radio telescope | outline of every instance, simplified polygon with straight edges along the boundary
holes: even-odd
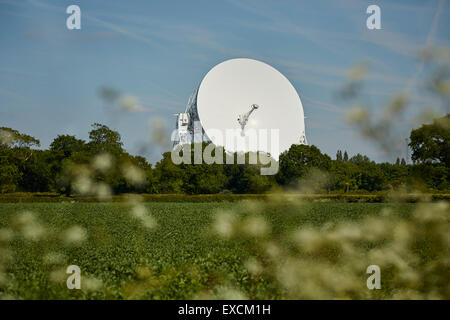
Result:
[[[289,149],[292,144],[307,144],[305,133],[304,114],[302,105],[299,95],[287,78],[274,68],[260,61],[244,58],[238,58],[225,61],[215,66],[209,71],[189,98],[185,112],[177,114],[176,133],[172,138],[174,145],[206,141],[219,146],[223,146],[226,151],[235,152],[261,151],[270,153],[273,158],[278,160],[279,154]],[[272,140],[265,143],[258,143],[258,147],[250,146],[248,142],[252,133],[267,130],[267,136],[271,137],[271,130],[279,130],[278,148],[275,152],[271,148]],[[233,141],[225,139],[229,130],[239,132]]]

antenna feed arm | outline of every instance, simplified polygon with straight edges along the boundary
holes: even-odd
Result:
[[[243,131],[248,121],[249,117],[252,113],[255,110],[259,108],[259,105],[255,104],[252,104],[251,106],[251,110],[246,113],[239,115],[237,120],[241,126],[241,128]]]

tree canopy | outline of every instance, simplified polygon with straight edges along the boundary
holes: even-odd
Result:
[[[105,125],[97,123],[93,124],[87,142],[72,135],[58,135],[52,142],[48,150],[39,149],[39,140],[29,135],[7,127],[0,128],[0,193],[22,191],[41,192],[48,191],[66,194],[106,195],[131,192],[205,194],[225,192],[242,193],[263,193],[278,189],[291,189],[297,192],[375,192],[380,190],[401,188],[435,190],[446,190],[450,189],[449,144],[448,115],[411,132],[411,147],[415,164],[407,164],[405,159],[398,157],[395,163],[375,163],[366,156],[359,153],[350,157],[346,150],[337,150],[335,161],[312,145],[293,145],[279,157],[279,172],[274,176],[261,175],[262,164],[249,164],[250,153],[245,154],[245,164],[237,164],[237,154],[226,153],[235,160],[233,164],[208,164],[204,162],[195,165],[191,154],[191,164],[173,164],[170,152],[165,152],[161,160],[153,167],[144,157],[131,155],[124,150],[120,134]],[[201,150],[205,150],[207,144],[202,144]],[[222,157],[226,154],[222,147]]]
[[[412,160],[419,162],[439,162],[446,165],[448,167],[450,164],[450,113],[445,116],[434,120],[432,124],[425,124],[411,132],[409,145],[412,150]]]

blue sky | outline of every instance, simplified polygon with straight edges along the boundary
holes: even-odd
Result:
[[[0,126],[11,127],[39,138],[45,149],[58,134],[72,134],[86,140],[91,123],[100,122],[120,131],[126,150],[134,154],[143,153],[152,163],[160,158],[161,149],[151,145],[149,129],[154,121],[164,121],[170,130],[174,125],[176,112],[182,112],[191,93],[211,67],[226,59],[241,57],[255,58],[270,64],[286,75],[300,94],[306,117],[306,134],[309,142],[334,157],[337,149],[347,149],[351,155],[360,152],[377,161],[392,160],[392,155],[387,155],[376,145],[363,139],[345,120],[345,112],[349,105],[335,96],[345,83],[348,70],[359,63],[368,64],[369,71],[362,94],[376,114],[398,92],[409,87],[413,93],[408,114],[397,126],[398,137],[405,139],[417,124],[414,119],[424,106],[431,103],[421,87],[422,70],[417,56],[424,47],[449,46],[450,24],[450,3],[442,0],[408,1],[249,1],[245,0],[201,1],[115,1],[111,0],[57,1],[22,1],[0,0]],[[133,112],[113,112],[98,95],[101,86],[116,88],[123,96],[134,97],[140,106]],[[75,3],[82,9],[81,30],[67,30],[65,7]],[[375,3],[381,7],[381,30],[367,30],[366,25],[366,7]],[[399,156],[404,156],[405,148],[398,144]],[[151,146],[146,151],[141,146]]]

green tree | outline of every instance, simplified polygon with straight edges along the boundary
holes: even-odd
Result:
[[[357,181],[358,171],[358,166],[352,163],[343,161],[333,161],[330,169],[331,185],[332,190],[337,190],[347,192],[354,191],[358,189]]]
[[[157,190],[158,193],[183,193],[183,189],[182,189],[184,177],[184,172],[182,168],[178,165],[174,164],[171,159],[171,152],[165,152],[162,159],[155,165],[155,177],[157,181],[158,185]]]
[[[207,164],[204,163],[200,164],[191,164],[183,165],[183,182],[182,189],[185,193],[192,194],[210,194],[217,193],[223,190],[227,181],[227,178],[223,172],[223,166],[218,164]]]
[[[411,167],[411,180],[410,184],[415,188],[423,191],[436,190],[450,190],[450,167],[443,165],[439,163],[418,163]]]
[[[432,124],[423,124],[420,128],[413,130],[410,135],[410,141],[409,145],[412,150],[412,160],[416,162],[440,162],[450,167],[450,113],[445,116],[434,120]]]
[[[341,150],[337,150],[336,156],[336,160],[338,161],[342,161],[343,159],[342,152]]]
[[[13,192],[21,189],[23,190],[27,190],[28,186],[26,182],[29,175],[29,168],[32,167],[36,159],[34,156],[36,152],[36,150],[32,148],[40,145],[39,140],[29,135],[21,133],[19,131],[6,127],[0,127],[0,134],[0,192]]]
[[[104,124],[94,123],[92,126],[93,129],[89,133],[89,138],[90,140],[88,144],[93,153],[97,153],[101,152],[108,153],[115,155],[118,155],[124,152],[120,134],[116,131],[112,130]]]
[[[29,135],[20,133],[19,131],[6,127],[0,127],[0,147],[15,148],[30,148],[40,146],[40,141],[37,139]]]
[[[67,158],[71,156],[75,152],[79,152],[84,149],[86,144],[84,140],[78,139],[74,136],[68,135],[58,135],[53,141],[50,145],[50,150],[55,151],[61,153],[61,157]]]
[[[0,193],[15,192],[20,182],[22,175],[17,166],[13,164],[7,162],[0,159]]]
[[[374,162],[367,161],[363,161],[358,163],[358,174],[357,181],[358,189],[369,191],[375,191],[382,190],[385,185],[385,181],[383,173],[379,166]]]
[[[331,159],[327,154],[322,154],[316,146],[298,145],[293,144],[289,150],[282,153],[279,158],[279,171],[275,178],[281,185],[297,184],[299,179],[307,176],[311,168],[319,169],[327,172],[331,166]]]
[[[50,154],[48,150],[36,150],[27,161],[24,161],[21,165],[20,169],[22,173],[22,177],[19,184],[21,190],[24,190],[34,192],[40,192],[53,191],[53,179],[50,164],[49,158]]]
[[[387,187],[397,188],[405,185],[408,181],[408,167],[405,165],[400,165],[388,163],[382,163],[377,165],[383,173],[384,178]]]
[[[357,164],[365,162],[370,162],[370,161],[369,157],[366,156],[359,153],[353,156],[348,160],[349,162]]]
[[[343,161],[347,162],[349,159],[347,151],[344,152]]]

